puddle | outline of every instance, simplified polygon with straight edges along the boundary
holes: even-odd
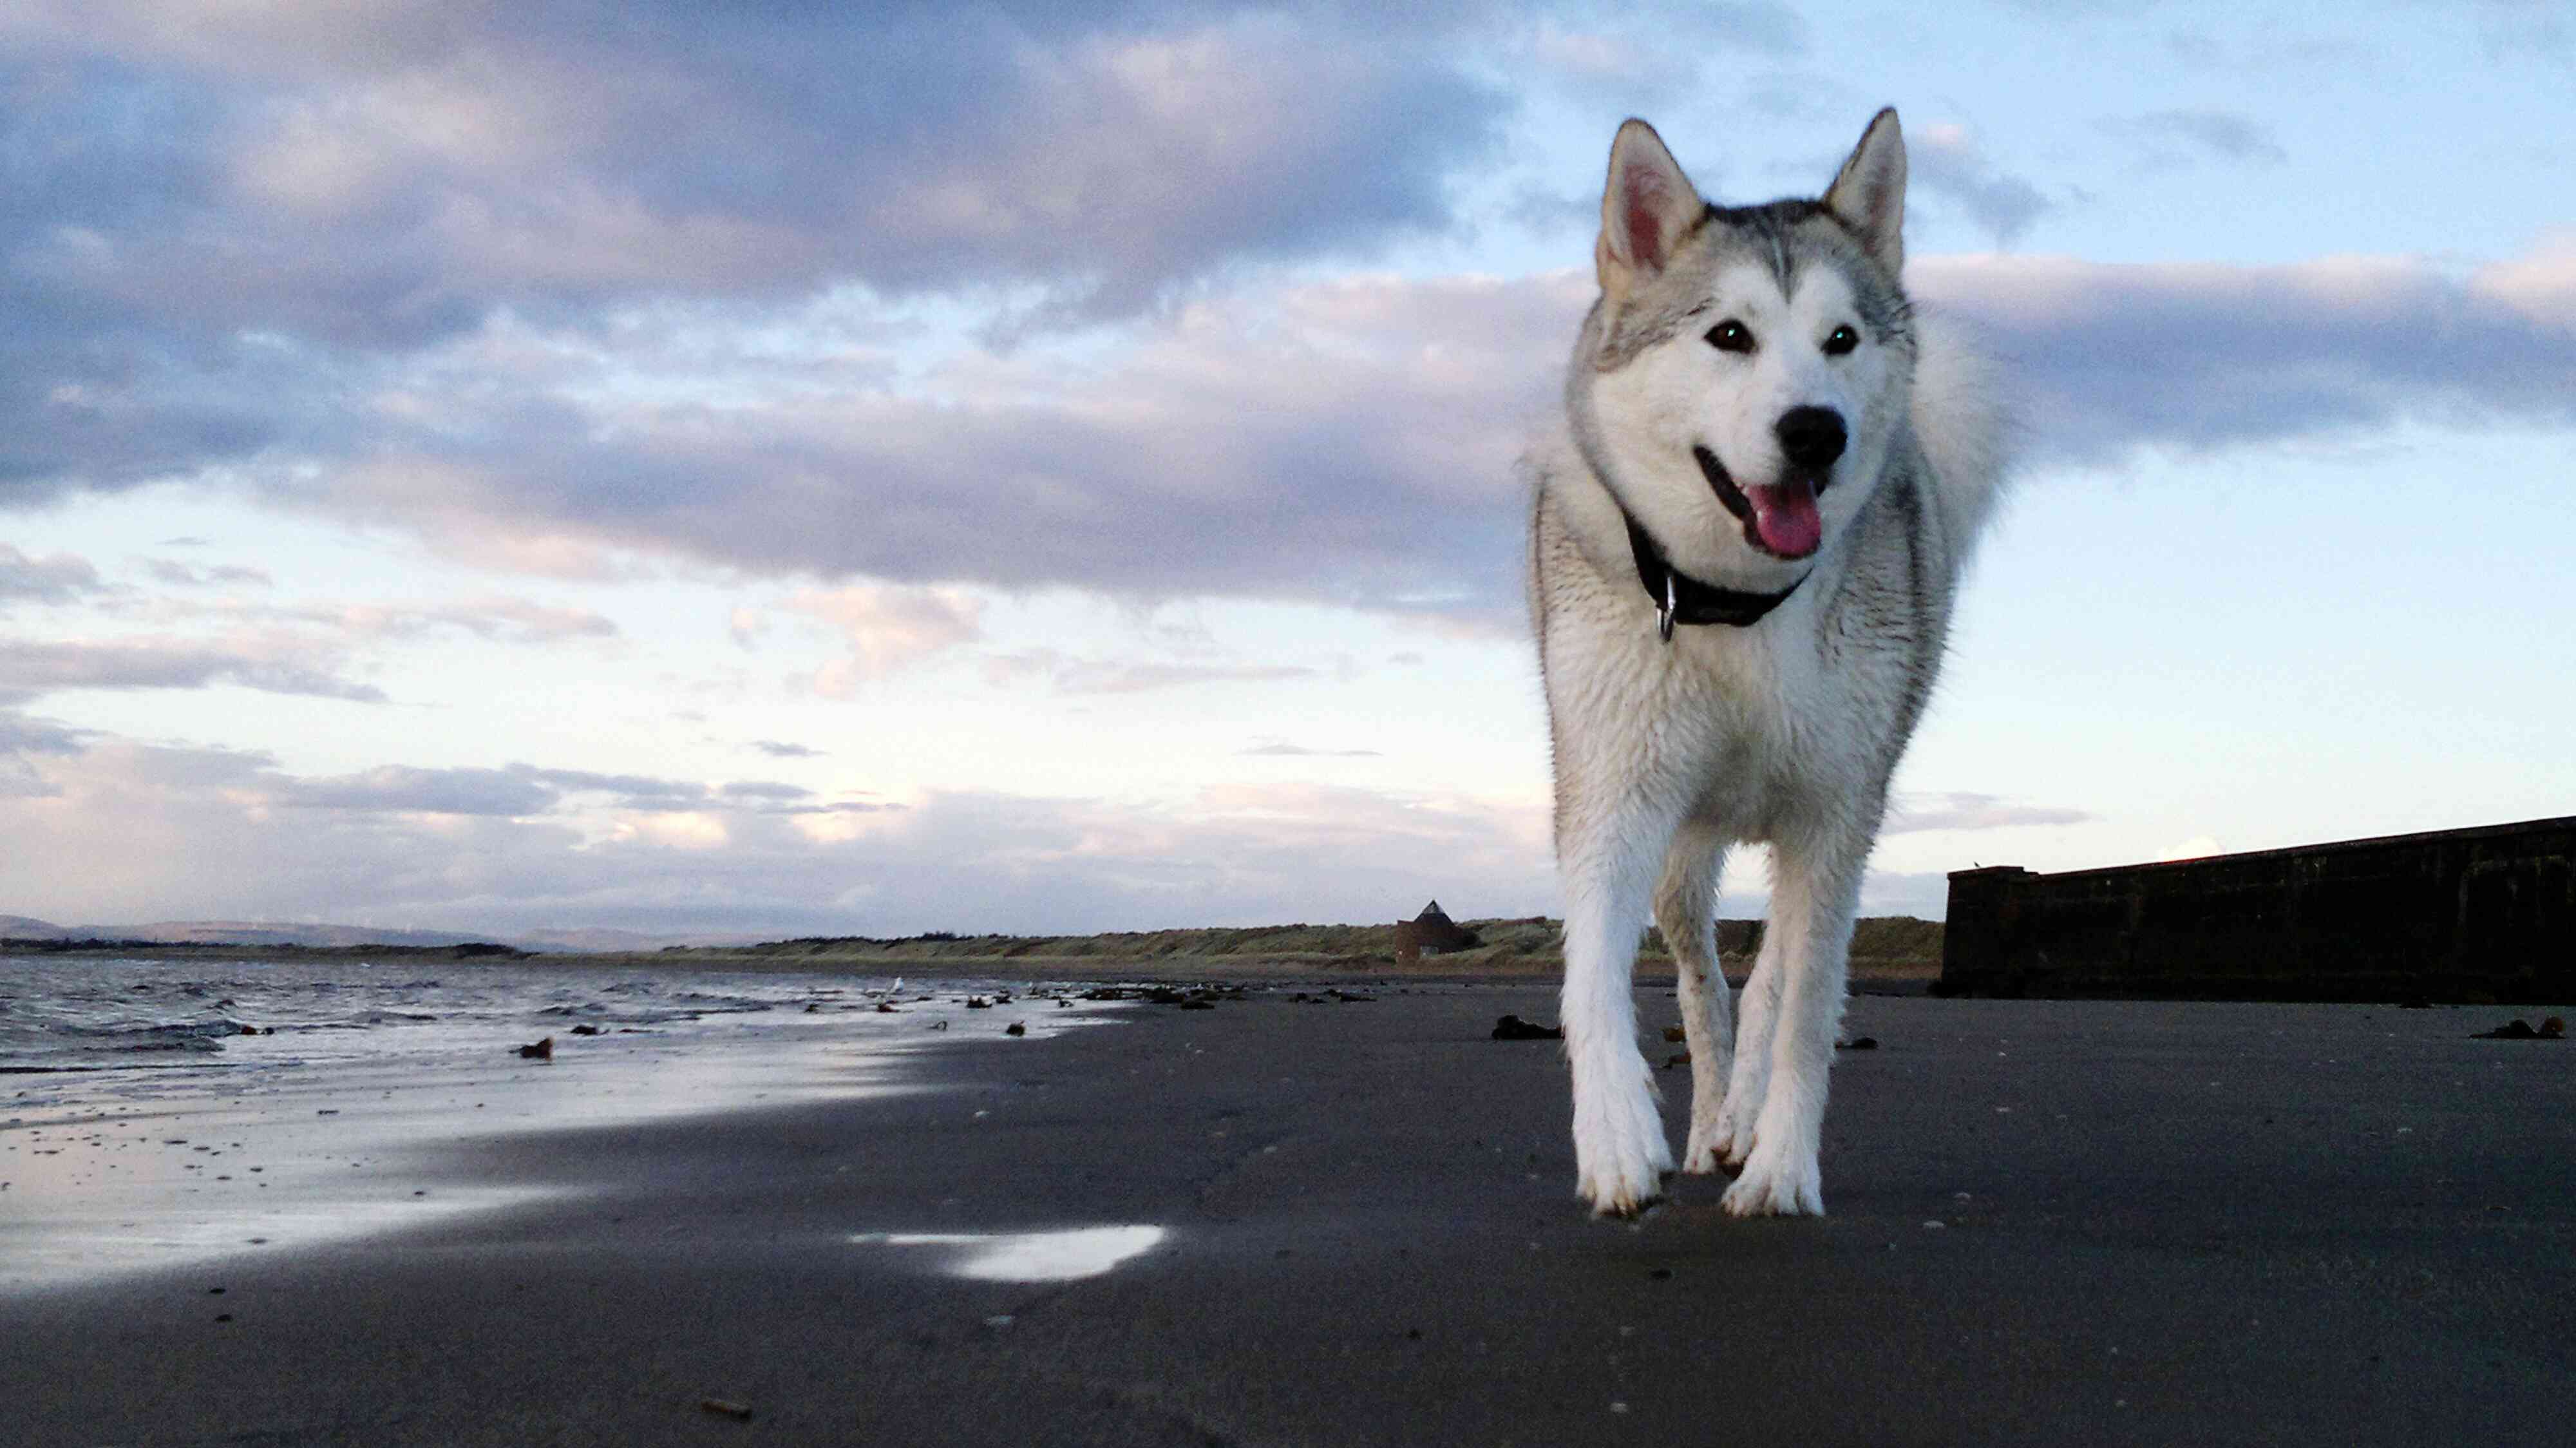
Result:
[[[979,1234],[875,1233],[853,1236],[854,1244],[900,1247],[936,1247],[952,1249],[944,1268],[949,1274],[974,1280],[1028,1283],[1072,1281],[1102,1275],[1163,1242],[1167,1229],[1147,1224],[1016,1234]]]

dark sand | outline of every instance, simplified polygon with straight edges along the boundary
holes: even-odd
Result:
[[[937,1091],[516,1138],[420,1159],[425,1190],[556,1187],[568,1194],[413,1231],[0,1298],[0,1440],[12,1444],[1422,1444],[1762,1442],[1832,1444],[2509,1444],[2576,1438],[2576,1042],[2472,1041],[2509,1010],[1859,999],[1850,1020],[1882,1048],[1843,1056],[1826,1137],[1826,1220],[1732,1222],[1715,1208],[1724,1179],[1683,1179],[1673,1202],[1637,1224],[1592,1221],[1574,1203],[1563,1066],[1551,1044],[1488,1041],[1496,1015],[1556,1018],[1547,989],[1443,987],[1361,1003],[1301,1006],[1280,993],[1040,1040],[957,1040],[915,1063]],[[1035,1285],[948,1276],[968,1249],[853,1240],[872,1233],[999,1233],[1132,1224],[1168,1229],[1160,1245],[1095,1278]],[[1672,1070],[1667,1119],[1685,1109],[1686,1072]],[[1671,1020],[1669,993],[1648,990],[1646,1020]]]

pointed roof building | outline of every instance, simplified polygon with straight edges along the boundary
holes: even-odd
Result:
[[[1473,948],[1482,942],[1476,933],[1459,925],[1443,912],[1436,899],[1429,902],[1415,920],[1399,922],[1396,928],[1396,956],[1400,963],[1416,963],[1425,954],[1435,955]]]

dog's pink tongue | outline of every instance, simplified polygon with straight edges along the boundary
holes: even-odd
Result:
[[[1763,544],[1773,553],[1786,558],[1802,558],[1814,552],[1821,543],[1821,523],[1812,482],[1801,480],[1778,485],[1745,487],[1744,492],[1754,511],[1754,525]]]

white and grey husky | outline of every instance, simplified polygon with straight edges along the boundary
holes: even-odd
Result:
[[[1650,126],[1630,119],[1612,145],[1596,264],[1601,295],[1583,325],[1567,375],[1564,424],[1537,443],[1529,587],[1554,747],[1556,844],[1567,897],[1562,1014],[1572,1078],[1578,1190],[1599,1213],[1630,1213],[1657,1196],[1673,1161],[1636,1035],[1630,973],[1649,908],[1674,953],[1694,1081],[1684,1171],[1741,1167],[1722,1204],[1733,1215],[1822,1213],[1818,1150],[1860,884],[1897,764],[1933,685],[1964,564],[1999,489],[2002,431],[1987,368],[1911,306],[1900,282],[1906,159],[1895,112],[1878,114],[1822,198],[1731,209],[1705,203]],[[1715,888],[1729,846],[1742,840],[1772,847],[1771,913],[1735,1035],[1714,944]]]

